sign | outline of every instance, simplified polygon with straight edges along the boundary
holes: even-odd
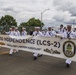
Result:
[[[71,40],[67,39],[62,39],[55,37],[47,37],[33,36],[28,36],[30,35],[23,37],[25,36],[14,36],[4,35],[0,35],[0,46],[3,47],[15,49],[26,51],[34,53],[38,53],[50,56],[61,58],[67,59],[67,58],[71,60],[76,61],[76,40],[74,39],[69,39]]]
[[[75,43],[71,41],[66,41],[65,43],[64,41],[63,47],[63,51],[65,56],[69,58],[73,57],[73,55],[74,57],[76,52],[75,49]]]

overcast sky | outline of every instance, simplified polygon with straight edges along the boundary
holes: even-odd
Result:
[[[76,20],[76,0],[0,0],[0,17],[1,17],[8,14],[9,15],[11,15],[17,20],[18,24],[22,22],[26,22],[31,18],[33,17],[41,19],[41,12],[42,12],[47,9],[49,8],[51,10],[47,10],[47,11],[43,13],[43,21],[46,26],[57,26],[61,24],[61,23],[66,25],[69,24],[73,24],[73,22],[76,23],[74,20]]]

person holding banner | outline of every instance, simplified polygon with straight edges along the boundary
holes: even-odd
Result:
[[[33,36],[42,36],[42,33],[40,31],[40,27],[35,27],[35,31],[33,32]],[[35,53],[33,54],[34,58],[32,59],[37,60],[38,55],[40,57],[43,55],[41,54]]]
[[[63,38],[74,39],[75,38],[75,34],[74,33],[71,29],[72,29],[71,25],[67,25],[67,31],[63,33],[62,37],[60,38],[63,39]],[[65,62],[67,67],[69,67],[69,65],[70,65],[72,61],[68,59],[67,58]]]
[[[47,30],[42,30],[41,33],[42,31],[42,36],[46,36]]]
[[[20,32],[19,32],[17,27],[15,27],[15,36],[20,36]],[[15,51],[14,49],[14,53],[17,53],[18,52],[17,48]]]
[[[63,34],[64,33],[64,29],[62,24],[61,23],[60,28],[58,32],[58,34]]]
[[[20,33],[17,27],[15,27],[15,36],[20,36]]]
[[[76,28],[75,27],[73,31],[76,32]]]
[[[9,28],[9,31],[4,33],[8,34],[6,35],[9,35],[12,30],[12,28]]]
[[[22,34],[22,36],[26,36],[27,35],[26,28],[23,27],[22,30],[21,36]]]
[[[75,35],[75,39],[76,37],[76,29],[75,27],[73,31]]]
[[[9,34],[11,36],[15,36],[15,26],[10,27],[12,28]],[[10,49],[9,55],[10,54],[11,56],[14,51],[14,49]]]
[[[51,27],[48,27],[48,30],[46,34],[47,37],[55,37],[56,33],[54,30],[53,32]]]
[[[65,26],[63,30],[64,30],[65,33],[67,30],[67,28]]]

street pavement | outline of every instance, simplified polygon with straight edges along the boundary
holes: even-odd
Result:
[[[20,51],[19,52],[14,54],[11,56],[8,54],[9,49],[4,48],[0,48],[0,75],[76,75],[76,62],[72,62],[72,63],[68,69],[65,64],[65,60],[63,59],[52,57],[43,55],[42,57],[38,57],[38,60],[33,60],[33,54],[28,52]]]

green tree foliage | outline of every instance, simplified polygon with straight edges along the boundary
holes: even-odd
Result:
[[[24,22],[19,25],[22,27],[28,26],[27,25],[27,23]]]
[[[0,20],[0,26],[3,27],[4,30],[5,28],[6,32],[9,28],[9,27],[13,26],[17,26],[17,22],[16,21],[13,17],[9,15],[4,15],[6,16],[2,16]]]
[[[21,23],[19,27],[20,30],[22,28],[20,27],[25,27],[28,32],[31,32],[29,31],[34,30],[34,27],[38,26],[39,27],[43,27],[45,25],[38,19],[32,18],[30,19],[26,22]]]
[[[32,18],[28,20],[30,21],[27,22],[27,25],[32,26],[39,26],[40,27],[44,25],[39,19]]]
[[[38,19],[32,18],[30,19],[26,22],[21,23],[20,26],[24,26],[22,27],[29,26],[37,26],[41,27],[42,26],[43,28],[44,24]]]

